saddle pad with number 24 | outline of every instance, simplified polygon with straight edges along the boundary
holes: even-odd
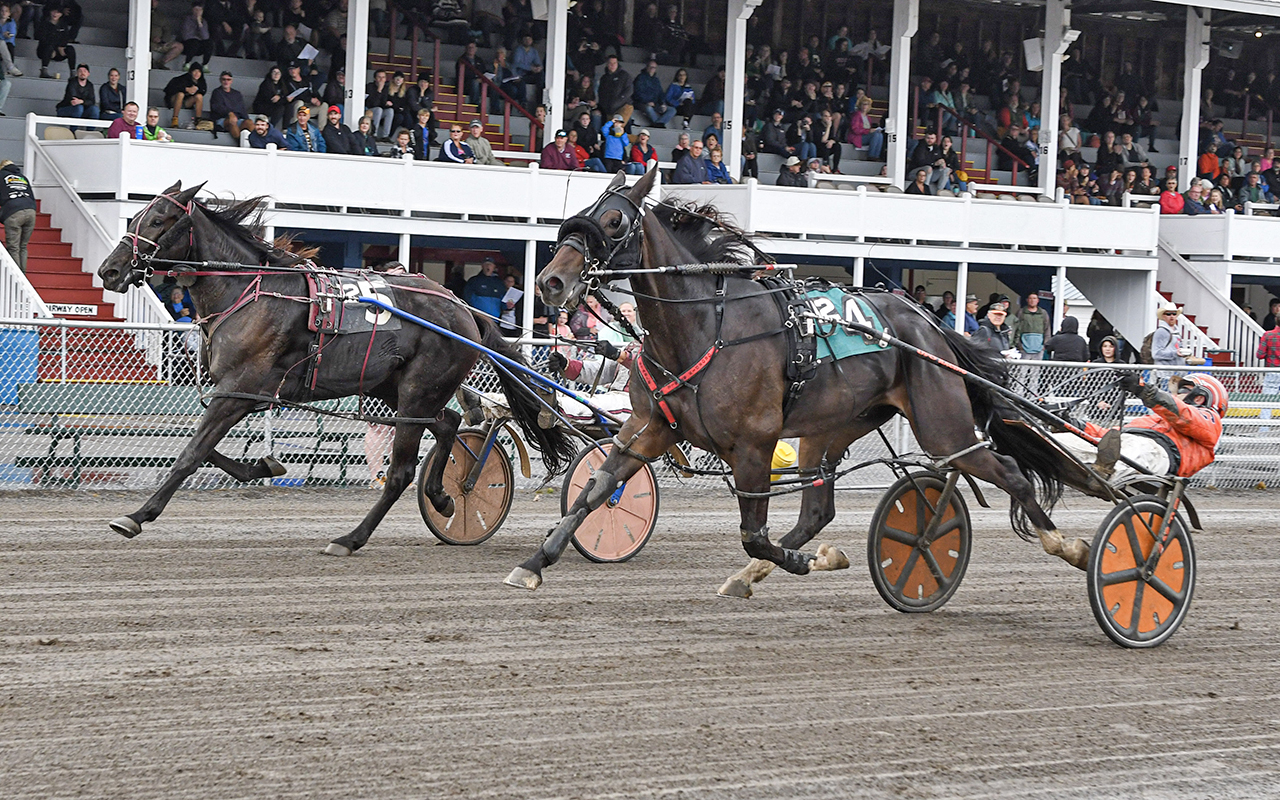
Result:
[[[885,331],[885,326],[873,307],[861,296],[847,292],[837,285],[819,289],[811,289],[806,293],[818,315],[825,317],[836,317],[842,320],[859,323],[873,327],[877,331]],[[834,360],[885,350],[888,345],[853,332],[841,326],[819,322],[817,326],[818,338],[817,357],[819,361]]]

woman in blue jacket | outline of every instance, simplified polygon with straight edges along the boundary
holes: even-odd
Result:
[[[677,109],[677,114],[683,117],[683,128],[688,130],[693,113],[696,96],[693,88],[688,85],[687,71],[681,67],[675,74],[672,82],[668,87],[665,99],[667,106]]]
[[[727,168],[723,161],[722,149],[718,146],[710,149],[710,159],[707,163],[707,177],[712,183],[721,184],[732,184],[734,182]]]

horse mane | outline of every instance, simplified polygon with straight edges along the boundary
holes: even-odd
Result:
[[[291,236],[285,236],[278,239],[282,244],[267,242],[262,237],[264,230],[263,216],[265,209],[266,196],[257,196],[238,201],[214,201],[215,206],[206,201],[197,204],[206,218],[236,243],[249,250],[257,262],[272,266],[294,265],[311,258],[319,252],[319,248],[305,248],[297,246]],[[223,251],[215,254],[219,260],[235,261],[244,258],[226,243],[213,242],[214,247]]]
[[[753,238],[736,224],[732,216],[721,211],[711,204],[700,204],[690,201],[672,200],[658,204],[651,211],[670,229],[674,237],[689,250],[698,263],[726,263],[755,264],[755,254],[747,243]]]

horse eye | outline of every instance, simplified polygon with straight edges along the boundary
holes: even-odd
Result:
[[[151,221],[150,226],[154,227],[158,227],[161,223],[160,220],[155,220]]]

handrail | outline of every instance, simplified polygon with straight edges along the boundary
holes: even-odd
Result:
[[[98,219],[87,207],[77,192],[55,162],[44,154],[42,145],[36,136],[36,125],[41,122],[45,124],[62,123],[64,118],[39,117],[33,113],[28,113],[26,128],[26,151],[32,155],[38,155],[58,186],[70,199],[75,209],[109,250],[115,247],[116,241],[105,230]],[[153,291],[130,285],[123,294],[130,310],[135,311],[153,320],[162,320],[168,317],[158,296]],[[33,165],[29,163],[26,167],[29,173],[34,174]]]
[[[1264,332],[1261,326],[1251,318],[1217,287],[1182,257],[1168,241],[1162,237],[1158,241],[1158,247],[1176,263],[1198,283],[1202,291],[1217,299],[1220,304],[1227,309],[1229,319],[1228,334],[1225,344],[1227,348],[1237,353],[1238,360],[1256,361],[1256,341],[1260,339]],[[1238,331],[1243,340],[1232,335],[1232,331]]]
[[[456,116],[461,118],[463,98],[465,87],[463,76],[474,71],[482,86],[479,111],[481,121],[487,121],[488,116],[487,105],[487,89],[492,88],[506,103],[504,110],[503,143],[509,147],[511,143],[510,119],[512,106],[529,121],[530,128],[527,146],[530,152],[538,150],[537,144],[541,141],[542,124],[523,107],[523,103],[517,101],[483,73],[476,71],[475,67],[460,58],[456,63],[458,69],[455,87],[456,105]]]
[[[52,318],[52,313],[28,279],[12,258],[6,248],[0,248],[0,315],[7,317],[17,317],[22,314],[40,318]],[[22,320],[29,316],[21,316]]]
[[[967,137],[966,129],[975,131],[988,145],[986,171],[989,179],[994,170],[992,155],[993,148],[1006,154],[1013,160],[1013,186],[1017,185],[1018,165],[1030,170],[1032,166],[1019,155],[1009,150],[979,127],[970,123],[953,110],[944,106],[938,106],[937,132],[941,135],[942,123],[942,111],[950,114],[960,126],[962,139],[962,165],[964,161],[964,153],[967,148]],[[913,138],[916,129],[920,124],[919,109],[920,86],[914,86],[913,91],[913,108],[911,129]],[[996,183],[982,185],[1001,185]]]

